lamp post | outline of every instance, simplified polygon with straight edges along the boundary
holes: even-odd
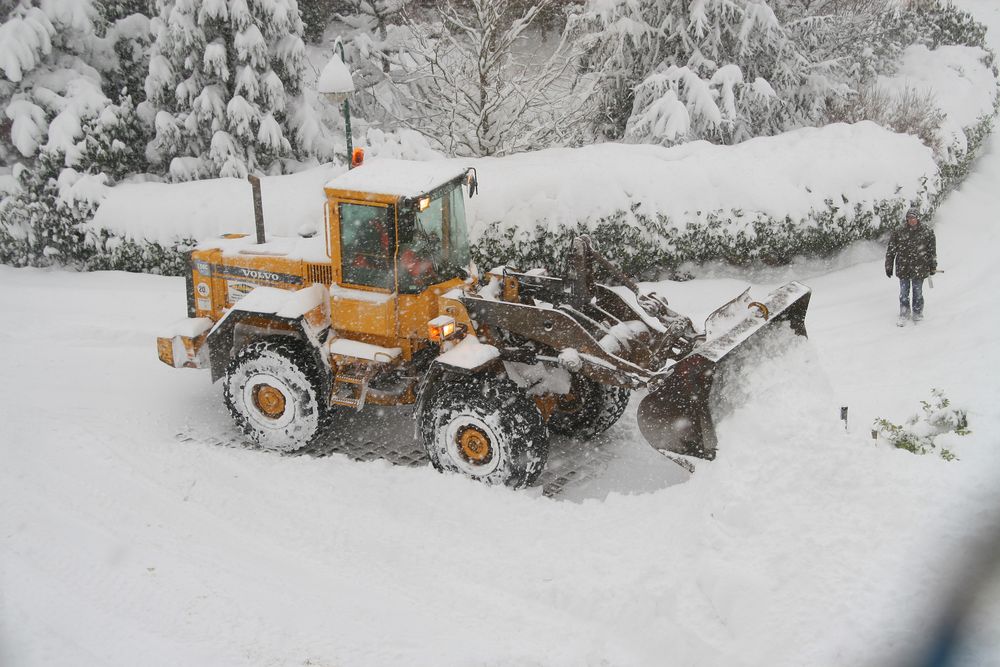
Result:
[[[342,103],[347,143],[347,162],[350,168],[352,163],[353,145],[348,97],[355,89],[351,73],[347,67],[342,41],[338,38],[335,45],[334,54],[322,71],[318,83],[318,92],[333,104]]]

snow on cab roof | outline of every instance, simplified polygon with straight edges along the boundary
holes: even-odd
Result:
[[[409,197],[415,197],[464,174],[467,168],[452,161],[421,161],[390,159],[374,159],[331,180],[326,184],[325,188]]]

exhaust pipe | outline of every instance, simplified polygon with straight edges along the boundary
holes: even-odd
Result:
[[[247,180],[251,183],[255,218],[256,234],[257,244],[265,244],[265,233],[263,217],[260,179],[256,176],[251,174],[247,176]]]

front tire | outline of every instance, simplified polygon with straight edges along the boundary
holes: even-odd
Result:
[[[619,420],[628,405],[631,391],[626,388],[601,384],[580,374],[574,374],[570,393],[561,398],[559,405],[550,417],[548,425],[551,430],[562,435],[588,440],[604,432]]]
[[[498,376],[448,382],[440,387],[428,399],[420,416],[420,428],[424,446],[433,465],[440,471],[456,472],[486,483],[523,489],[535,482],[543,469],[548,455],[548,435],[546,426],[535,404],[512,382]]]
[[[323,404],[317,365],[305,347],[296,340],[269,339],[252,343],[241,349],[229,364],[224,382],[224,402],[237,426],[251,442],[265,449],[285,453],[294,452],[313,442],[321,432],[325,422],[327,412]]]

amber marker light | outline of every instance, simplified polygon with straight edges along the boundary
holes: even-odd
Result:
[[[428,330],[430,340],[438,342],[446,340],[454,335],[457,328],[455,319],[449,316],[440,316],[433,319],[428,322]]]

